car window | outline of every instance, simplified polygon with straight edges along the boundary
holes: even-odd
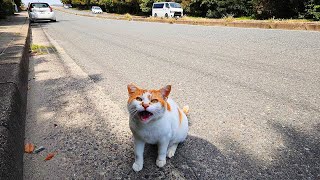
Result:
[[[170,6],[173,8],[181,8],[181,5],[178,3],[170,3]]]
[[[33,3],[32,2],[31,7],[36,8],[47,8],[50,6],[48,4],[44,3]]]
[[[162,3],[158,4],[154,4],[153,8],[163,8],[164,4]]]
[[[170,8],[168,3],[165,4],[166,8]]]

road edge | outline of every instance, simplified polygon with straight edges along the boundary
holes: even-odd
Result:
[[[19,36],[19,40],[12,37],[12,42],[8,45],[8,49],[0,58],[0,68],[2,72],[0,75],[0,139],[0,179],[23,179],[23,163],[24,143],[25,125],[27,102],[28,81],[29,63],[29,54],[31,39],[30,37],[31,31],[30,25],[27,17],[25,15],[25,21],[21,25],[20,32],[16,32],[16,35]]]
[[[320,23],[308,22],[276,22],[278,21],[270,22],[262,21],[260,22],[256,20],[254,21],[231,21],[225,20],[215,19],[208,21],[196,21],[176,19],[171,18],[167,19],[153,18],[139,18],[133,17],[129,18],[123,17],[110,17],[104,16],[97,14],[93,15],[87,14],[83,14],[75,13],[60,9],[56,8],[53,8],[56,10],[62,12],[81,16],[90,17],[94,17],[106,19],[121,20],[133,21],[146,22],[155,22],[160,23],[179,24],[192,25],[213,26],[235,27],[242,28],[251,28],[268,29],[291,30],[297,30],[316,31],[320,31]]]

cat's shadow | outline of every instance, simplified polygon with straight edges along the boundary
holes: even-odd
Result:
[[[137,173],[131,173],[129,178],[138,179],[179,179],[183,178],[190,179],[199,179],[199,175],[201,179],[207,179],[204,177],[214,177],[209,173],[203,173],[208,169],[212,169],[211,165],[215,164],[214,167],[225,167],[227,162],[220,159],[223,157],[216,147],[209,142],[200,138],[193,136],[189,135],[186,141],[182,143],[180,143],[176,152],[175,156],[171,158],[172,159],[167,158],[167,164],[162,168],[158,168],[155,163],[157,158],[158,150],[157,145],[146,144],[144,154],[144,166],[143,170]]]
[[[162,168],[156,167],[155,162],[157,155],[157,146],[153,145],[146,145],[145,152],[145,162],[144,169],[138,173],[130,173],[130,179],[295,179],[303,175],[311,179],[316,179],[320,177],[319,170],[320,165],[319,146],[319,142],[307,135],[300,133],[292,127],[283,128],[280,124],[270,124],[276,131],[283,135],[286,147],[282,154],[277,154],[277,160],[271,164],[266,164],[262,161],[253,158],[240,144],[233,140],[226,137],[222,143],[224,144],[226,149],[222,151],[209,141],[195,136],[189,135],[186,141],[178,146],[175,156],[171,159],[167,159],[167,164]],[[306,151],[302,148],[304,146],[309,147],[309,156],[305,155]]]

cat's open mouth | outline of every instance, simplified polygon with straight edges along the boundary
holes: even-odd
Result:
[[[147,121],[153,114],[147,111],[142,111],[138,113],[140,114],[139,115],[142,121]]]

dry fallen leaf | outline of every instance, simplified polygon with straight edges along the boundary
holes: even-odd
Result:
[[[54,156],[56,154],[52,153],[49,153],[45,159],[45,161],[51,160]]]
[[[35,147],[34,146],[34,145],[30,143],[26,143],[28,144],[25,144],[25,152],[28,153],[32,153],[33,152]]]

